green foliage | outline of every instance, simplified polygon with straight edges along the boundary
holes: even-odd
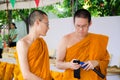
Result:
[[[70,12],[71,12],[71,9],[68,1],[70,0],[66,0],[62,3],[59,3],[52,5],[40,8],[39,9],[49,13],[52,13],[56,15],[60,18],[68,17],[72,16]],[[68,2],[67,4],[65,3]]]
[[[7,34],[6,33],[3,37],[3,40],[7,42],[8,42],[9,35]]]
[[[93,17],[106,16],[119,16],[120,14],[120,0],[69,0],[64,0],[63,3],[59,3],[52,5],[47,6],[38,8],[27,9],[13,10],[12,11],[12,19],[19,20],[27,21],[26,20],[31,11],[36,10],[34,9],[39,9],[44,11],[48,13],[48,14],[50,13],[54,13],[52,14],[56,15],[60,18],[71,17],[77,9],[79,9],[83,8],[88,9],[91,13]],[[0,25],[3,24],[7,24],[8,22],[8,11],[0,11]],[[73,1],[75,2],[73,3],[72,1]]]
[[[89,0],[87,1],[91,2],[91,7],[90,7],[87,9],[91,12],[92,16],[119,16],[120,14],[120,0]]]
[[[0,11],[0,23],[1,23],[6,24],[7,22],[7,12],[5,11]],[[3,24],[0,24],[1,25]]]
[[[64,0],[63,3],[60,3],[44,7],[40,8],[43,10],[45,10],[45,12],[51,12],[58,16],[60,18],[71,17],[74,12],[78,9],[84,8],[89,10],[91,13],[93,17],[106,16],[119,16],[120,14],[120,0],[74,0],[74,3],[72,3],[72,0]],[[71,5],[73,4],[74,6]]]

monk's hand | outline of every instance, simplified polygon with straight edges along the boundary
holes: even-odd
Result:
[[[80,68],[80,64],[76,63],[73,63],[74,60],[77,60],[75,59],[71,60],[69,63],[69,65],[70,69],[75,70]]]
[[[93,69],[100,64],[99,63],[97,60],[91,60],[89,61],[83,62],[85,63],[81,66],[85,68],[84,69],[84,70],[88,70],[87,71],[91,69]],[[84,66],[85,66],[86,67],[84,67]]]

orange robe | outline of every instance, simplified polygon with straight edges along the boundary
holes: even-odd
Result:
[[[98,60],[100,65],[95,68],[100,69],[101,73],[105,75],[106,75],[106,71],[109,61],[109,52],[108,54],[107,49],[108,37],[106,36],[90,33],[89,33],[87,37],[82,40],[71,47],[67,49],[66,54],[65,60],[66,62],[70,62],[73,59],[77,59],[83,62],[87,61],[88,60]],[[79,80],[75,78],[74,77],[74,71],[70,69],[66,69],[64,73],[60,73],[52,71],[51,72],[52,76],[54,79],[55,80]],[[81,69],[80,76],[81,76],[80,80],[106,80],[106,78],[104,79],[101,78],[94,72],[92,70],[86,71],[81,68],[80,71]],[[61,76],[58,76],[59,75]]]
[[[49,68],[50,70],[49,65],[49,59],[48,50],[47,46],[45,42],[42,38],[39,38],[37,39],[33,42],[29,48],[28,53],[28,60],[30,71],[37,76],[45,80],[50,80],[50,72]],[[16,67],[14,71],[15,71],[15,80],[23,80],[22,75],[20,71],[17,70],[19,70],[17,66]]]
[[[7,63],[5,62],[0,62],[0,80],[4,80],[5,71]]]

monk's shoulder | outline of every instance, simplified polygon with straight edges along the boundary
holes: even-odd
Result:
[[[108,38],[108,36],[106,35],[100,34],[90,33],[90,37],[95,39],[104,38]]]
[[[91,39],[98,40],[108,40],[109,37],[106,35],[100,34],[90,33],[90,35]]]
[[[63,36],[60,42],[60,44],[63,44],[67,46],[67,45],[71,39],[71,33],[69,34],[67,34]]]
[[[27,46],[25,42],[23,40],[19,40],[17,43],[17,48],[23,48]]]
[[[72,38],[74,33],[68,33],[70,34],[66,34],[63,38],[69,40]]]
[[[17,45],[19,47],[26,47],[26,49],[29,45],[27,37],[23,37],[22,39],[18,40]]]

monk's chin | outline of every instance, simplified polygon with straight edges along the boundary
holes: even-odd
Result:
[[[43,35],[39,35],[42,36],[46,36],[46,34],[41,34]]]

